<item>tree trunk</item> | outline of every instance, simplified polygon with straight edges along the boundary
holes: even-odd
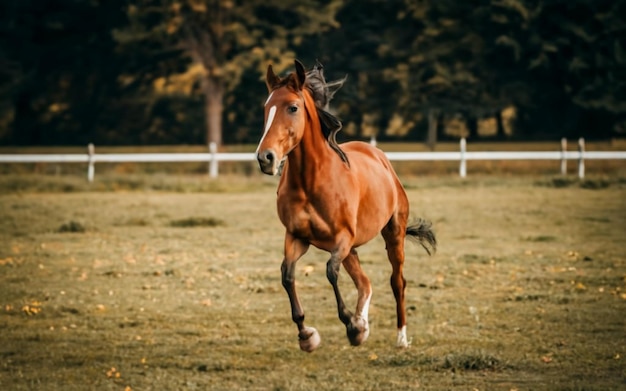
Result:
[[[495,114],[496,121],[497,125],[497,133],[496,137],[499,139],[505,139],[506,135],[504,127],[502,115],[502,111],[498,110]]]
[[[468,138],[474,141],[478,139],[478,120],[475,116],[471,115],[469,116],[468,116],[466,121],[469,134]]]
[[[205,114],[207,141],[207,145],[214,143],[216,144],[218,148],[222,145],[222,124],[223,110],[224,88],[223,83],[218,78],[207,76],[202,79],[202,88],[205,100]]]
[[[13,143],[20,145],[38,145],[42,143],[41,130],[42,125],[38,124],[37,118],[37,114],[32,106],[33,95],[29,91],[25,91],[18,94],[15,100],[15,113],[12,123],[11,138]]]
[[[436,110],[430,109],[428,113],[428,128],[427,139],[426,143],[428,147],[431,151],[434,150],[437,142],[438,120],[438,114]]]

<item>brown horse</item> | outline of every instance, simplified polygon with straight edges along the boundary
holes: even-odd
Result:
[[[289,297],[293,321],[298,325],[300,349],[311,353],[321,342],[316,328],[304,326],[305,315],[295,290],[295,264],[311,245],[329,252],[331,256],[327,264],[326,273],[335,293],[340,320],[345,324],[351,345],[360,345],[369,335],[368,312],[372,293],[370,281],[361,268],[356,248],[368,242],[380,232],[384,239],[389,260],[392,266],[391,285],[397,304],[397,346],[407,347],[405,297],[406,280],[403,275],[404,241],[407,235],[418,240],[430,255],[428,245],[435,251],[437,243],[430,224],[422,219],[408,225],[409,205],[406,194],[390,163],[382,151],[364,142],[349,142],[338,145],[334,136],[342,124],[327,111],[328,103],[343,81],[326,84],[320,64],[307,73],[303,65],[296,59],[295,71],[284,78],[277,77],[269,64],[265,80],[270,94],[265,104],[265,130],[257,150],[257,157],[261,170],[267,175],[278,175],[284,162],[277,192],[277,206],[279,218],[285,227],[284,256],[281,268],[283,285]],[[344,267],[358,289],[358,300],[354,314],[346,308],[338,287],[340,264]]]

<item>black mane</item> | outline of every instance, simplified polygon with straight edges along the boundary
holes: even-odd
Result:
[[[307,72],[305,85],[311,93],[317,107],[327,111],[329,110],[329,104],[335,94],[343,85],[347,77],[347,76],[341,79],[330,82],[326,82],[323,72],[323,65],[318,61],[313,68],[313,69]]]
[[[331,147],[339,155],[341,159],[349,165],[349,162],[347,157],[336,141],[336,134],[342,127],[341,121],[329,112],[329,105],[335,93],[341,88],[347,77],[327,83],[323,74],[323,65],[317,61],[312,70],[306,72],[305,86],[311,94],[315,103],[322,130]]]

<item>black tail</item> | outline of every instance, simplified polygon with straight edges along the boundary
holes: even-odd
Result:
[[[426,251],[430,255],[436,252],[437,244],[436,238],[434,233],[431,227],[432,226],[431,222],[421,219],[419,219],[413,223],[412,223],[407,226],[406,233],[408,238],[413,240],[420,244]]]

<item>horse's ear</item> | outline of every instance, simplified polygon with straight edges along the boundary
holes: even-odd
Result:
[[[297,59],[293,62],[295,63],[296,73],[298,85],[298,89],[300,90],[303,88],[306,77],[306,73],[304,65],[298,60]]]
[[[269,92],[270,91],[271,92],[274,88],[280,81],[280,78],[274,73],[273,68],[271,64],[269,64],[268,67],[266,75],[266,84]]]

